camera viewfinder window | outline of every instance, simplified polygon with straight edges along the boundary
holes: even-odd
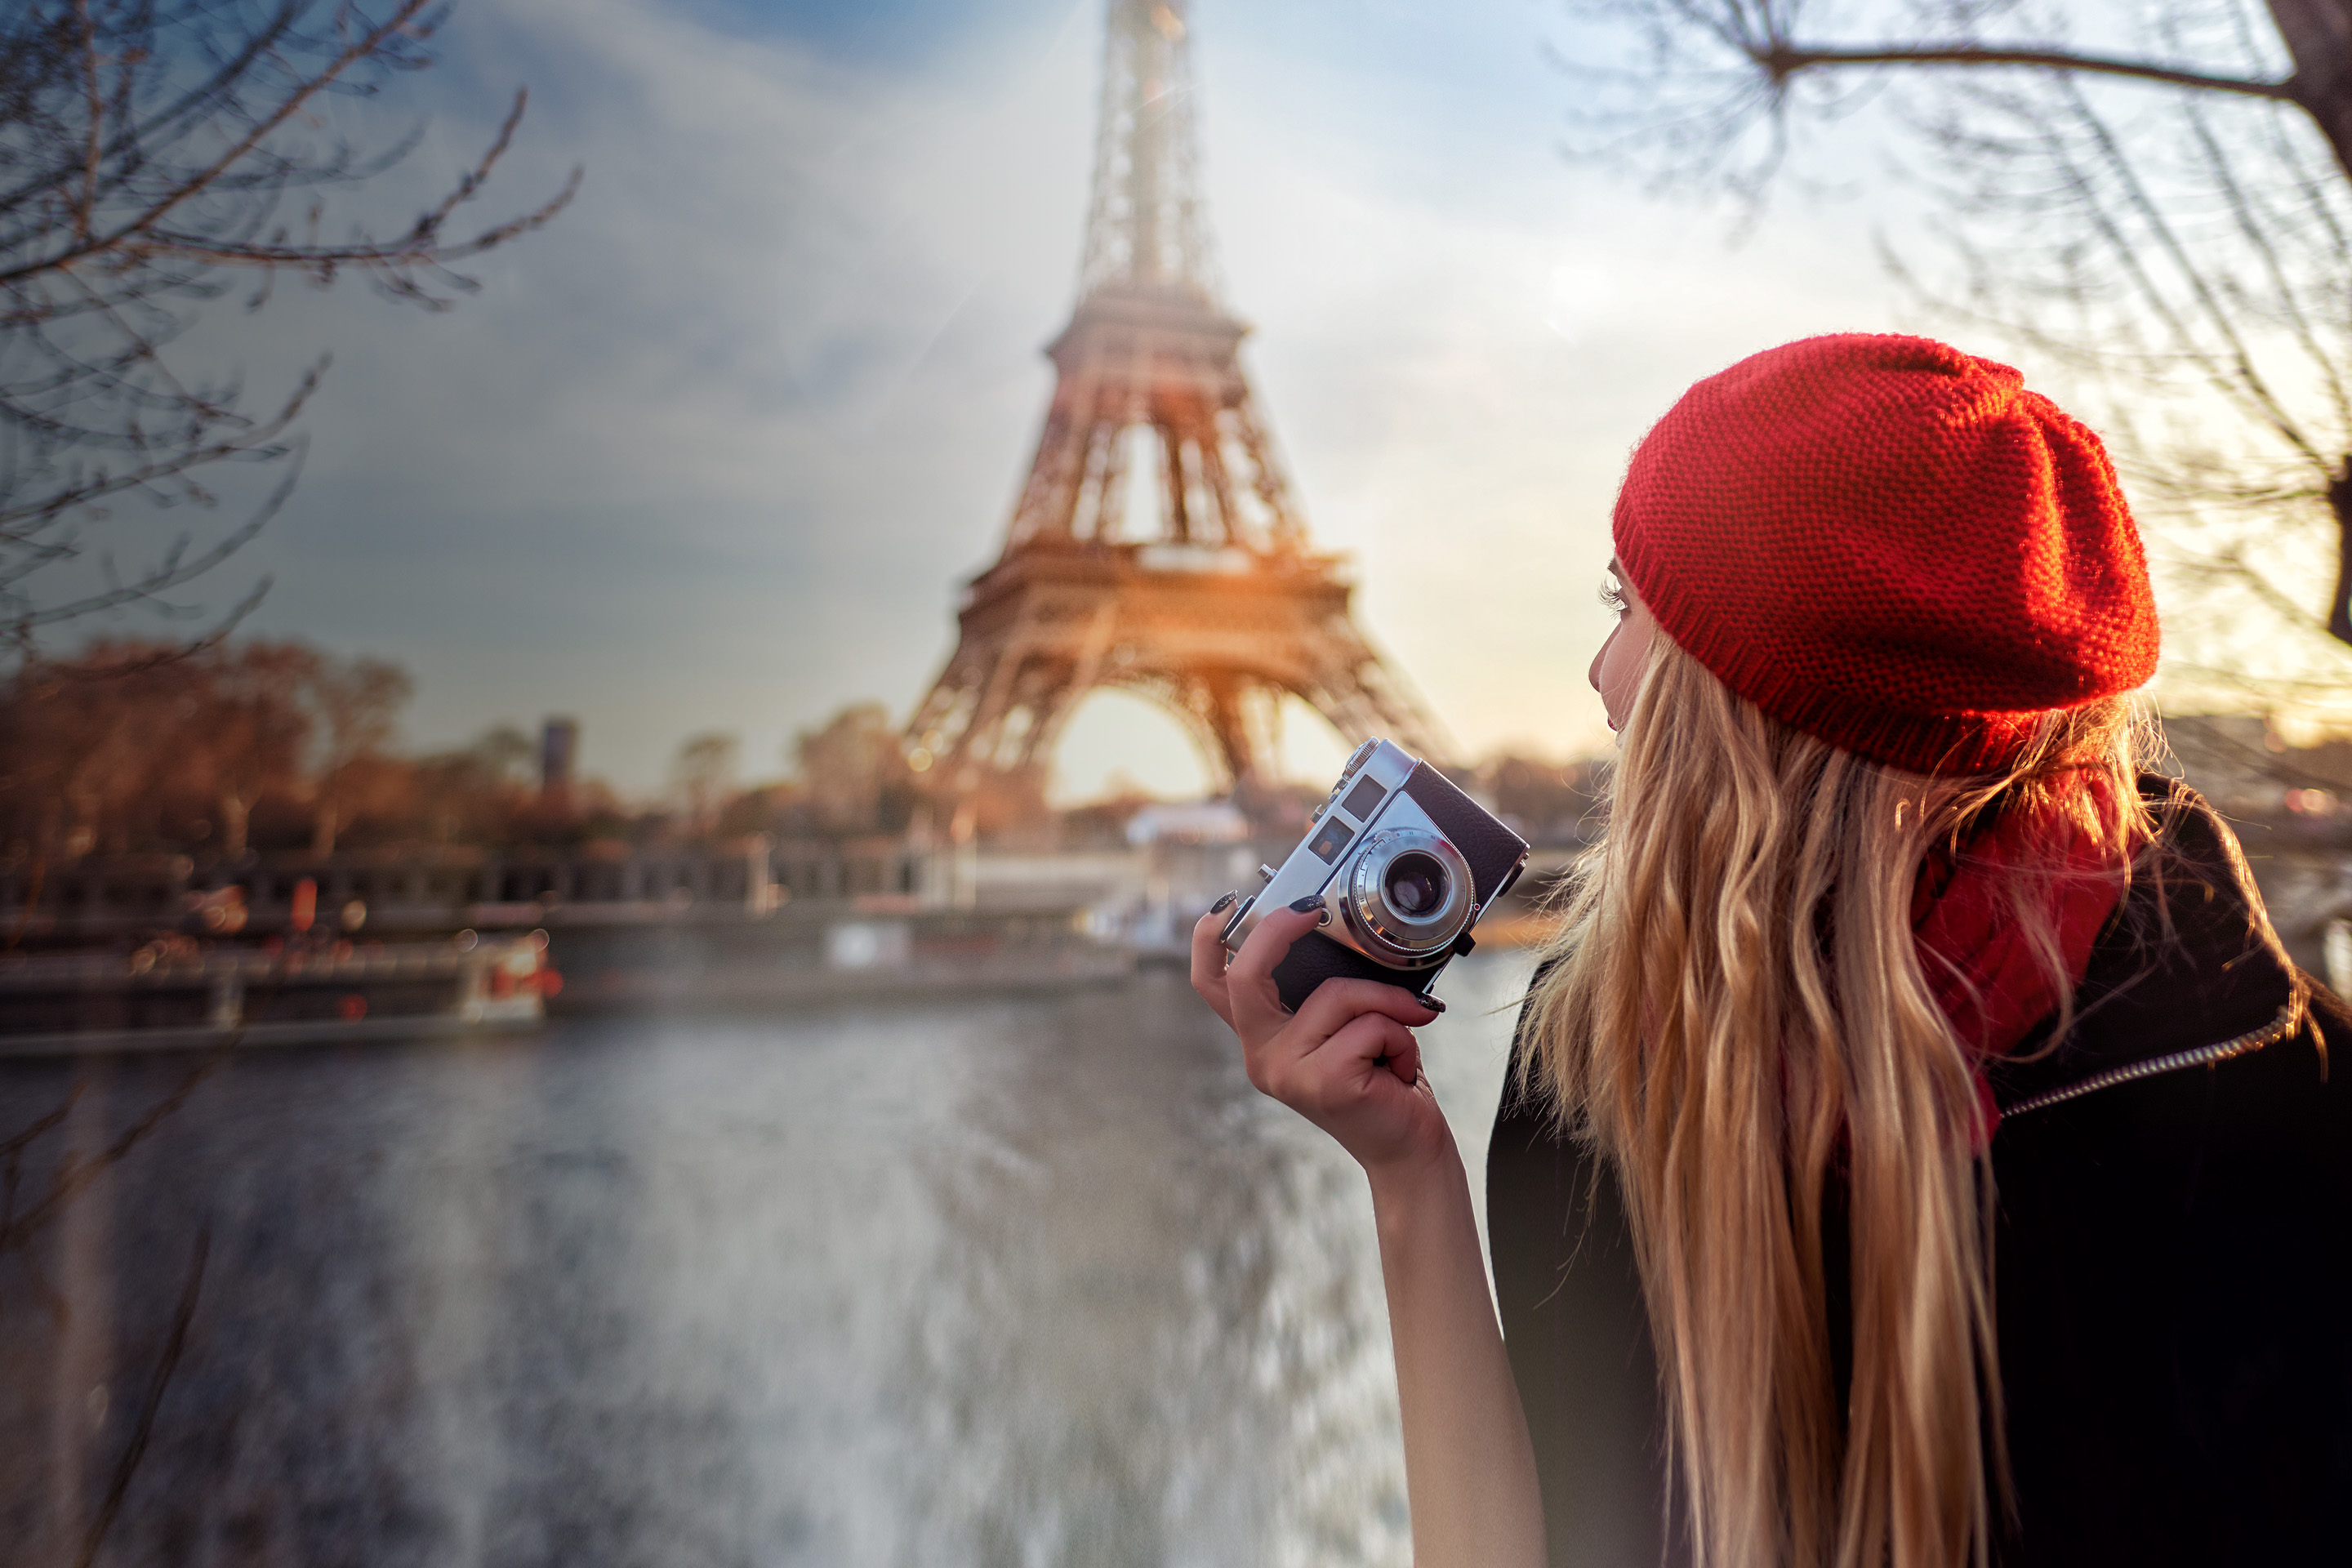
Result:
[[[1325,825],[1310,842],[1309,849],[1327,864],[1332,864],[1355,836],[1353,830],[1334,817],[1327,817]]]
[[[1359,782],[1342,803],[1342,809],[1360,823],[1368,821],[1388,793],[1374,780],[1366,776]]]

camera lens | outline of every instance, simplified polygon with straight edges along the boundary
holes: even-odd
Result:
[[[1401,855],[1391,861],[1383,879],[1383,895],[1390,907],[1407,918],[1423,917],[1436,910],[1445,900],[1447,879],[1444,868],[1432,856],[1418,852]]]
[[[1369,830],[1351,858],[1344,911],[1365,951],[1383,963],[1412,965],[1426,963],[1447,950],[1475,916],[1473,875],[1458,851],[1440,836],[1421,826]]]

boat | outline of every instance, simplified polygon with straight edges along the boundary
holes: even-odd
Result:
[[[545,931],[486,936],[466,930],[450,938],[419,942],[282,941],[238,944],[172,936],[121,954],[81,952],[0,953],[0,1058],[374,1041],[533,1028],[544,1019],[546,1000],[561,989],[561,975],[549,963]]]

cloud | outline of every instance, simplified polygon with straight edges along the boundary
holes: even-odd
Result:
[[[977,79],[945,68],[903,79],[782,43],[727,36],[636,0],[571,0],[467,12],[449,37],[452,70],[436,78],[433,132],[405,176],[411,196],[474,153],[513,81],[533,89],[525,132],[484,205],[509,212],[585,163],[583,195],[555,226],[476,267],[483,292],[431,317],[352,289],[287,295],[258,319],[217,314],[190,348],[242,364],[257,388],[331,345],[337,362],[310,425],[313,456],[298,501],[262,549],[281,581],[258,625],[394,655],[420,672],[415,738],[447,742],[501,718],[573,710],[587,719],[587,764],[639,785],[659,779],[677,738],[701,727],[747,731],[755,762],[837,701],[875,692],[905,705],[944,650],[952,576],[981,563],[1045,386],[1035,345],[1066,287],[1085,174],[1086,40],[1047,31],[1022,69]]]
[[[582,197],[554,226],[485,260],[479,296],[430,317],[350,289],[288,296],[257,319],[217,314],[194,345],[243,365],[257,389],[330,346],[337,362],[312,423],[313,460],[293,508],[258,548],[280,581],[258,624],[403,659],[421,679],[412,738],[449,742],[495,721],[563,710],[585,720],[584,765],[634,787],[657,784],[679,739],[708,728],[738,731],[755,770],[838,704],[870,696],[909,709],[950,644],[956,584],[992,559],[1051,385],[1038,350],[1067,317],[1092,152],[1098,7],[1016,3],[923,50],[790,33],[793,16],[746,5],[691,12],[650,0],[517,0],[460,12],[443,69],[415,79],[435,118],[413,167],[374,198],[418,195],[475,155],[517,81],[530,84],[530,114],[482,210],[511,212],[585,163]],[[1549,144],[1562,85],[1536,52],[1541,10],[1515,0],[1459,7],[1248,8],[1209,0],[1195,6],[1208,201],[1234,309],[1258,324],[1247,362],[1319,540],[1357,555],[1368,623],[1473,752],[1507,741],[1565,751],[1598,731],[1581,669],[1603,623],[1591,592],[1606,554],[1607,502],[1628,446],[1690,378],[1800,330],[1881,323],[1868,253],[1832,227],[1790,225],[1734,255],[1716,225],[1564,165]],[[1063,760],[1078,794],[1141,745],[1131,728],[1080,725]]]

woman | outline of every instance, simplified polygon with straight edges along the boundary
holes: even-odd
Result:
[[[1570,877],[1561,928],[1528,998],[1487,1170],[1499,1326],[1478,1256],[1466,1179],[1410,1032],[1436,1015],[1398,987],[1336,980],[1286,1014],[1269,973],[1313,915],[1272,916],[1227,966],[1211,917],[1195,931],[1194,984],[1241,1036],[1253,1082],[1333,1132],[1370,1176],[1394,1339],[1418,1562],[1541,1563],[1614,1560],[1592,1533],[1612,1492],[1651,1498],[1664,1534],[1613,1549],[1636,1564],[1668,1556],[1715,1565],[2352,1562],[2352,1085],[2326,1067],[2352,1051],[2352,1014],[2286,960],[2227,828],[2191,793],[2146,770],[2154,732],[2126,696],[2154,672],[2158,630],[2139,540],[2100,442],[2001,366],[1918,338],[1844,335],[1769,350],[1692,388],[1636,450],[1613,517],[1619,624],[1591,669],[1620,743],[1604,841]]]

